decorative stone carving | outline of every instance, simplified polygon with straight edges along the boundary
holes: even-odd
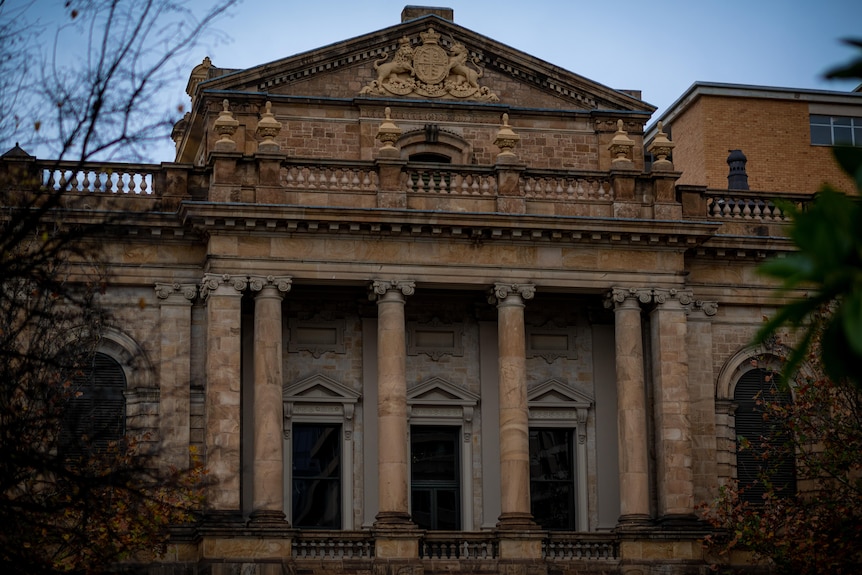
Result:
[[[522,299],[529,300],[533,298],[535,294],[535,285],[531,284],[512,284],[496,283],[488,298],[489,304],[496,304],[513,294],[520,295]]]
[[[214,130],[222,137],[215,143],[215,149],[223,151],[232,151],[236,149],[236,144],[232,138],[240,123],[234,118],[232,113],[229,109],[229,103],[227,99],[223,99],[223,109],[214,123]]]
[[[505,112],[502,116],[502,126],[498,131],[494,143],[501,151],[497,156],[515,156],[513,150],[520,138],[520,136],[514,132],[508,122],[509,120],[509,115]]]
[[[193,284],[167,283],[156,283],[155,288],[156,296],[160,299],[165,300],[176,294],[180,295],[186,300],[190,301],[194,300],[198,292],[197,285]]]
[[[266,286],[272,286],[277,288],[281,292],[285,293],[289,292],[292,286],[292,278],[288,276],[282,276],[278,277],[269,275],[267,276],[252,276],[248,278],[248,284],[251,291],[261,291]]]
[[[384,121],[380,124],[375,138],[380,141],[383,145],[381,149],[386,150],[396,150],[395,143],[399,138],[402,132],[402,131],[391,119],[391,108],[387,106],[384,111],[385,117]]]
[[[626,131],[623,128],[623,120],[617,120],[617,130],[614,135],[608,148],[613,158],[612,162],[629,162],[633,160],[634,141],[629,138]]]
[[[648,151],[654,155],[657,159],[653,163],[653,170],[674,170],[673,163],[667,159],[675,145],[667,136],[663,129],[663,124],[660,120],[658,123],[658,132],[648,148]]]
[[[652,290],[648,289],[632,288],[615,288],[608,292],[604,302],[604,308],[609,309],[614,308],[616,304],[621,304],[628,298],[636,299],[640,304],[649,304],[652,300]]]
[[[462,324],[444,323],[435,317],[428,323],[418,324],[414,322],[409,323],[407,327],[407,355],[425,354],[433,361],[437,361],[445,355],[460,357],[463,356],[462,333],[463,328]]]
[[[695,307],[700,309],[706,316],[712,316],[716,315],[718,308],[718,303],[713,301],[707,301],[697,300],[693,303]]]
[[[271,111],[271,102],[267,101],[265,105],[265,111],[262,115],[257,127],[257,136],[263,139],[258,146],[258,150],[262,152],[279,152],[280,146],[274,139],[279,133],[282,127],[281,123],[277,121]]]
[[[400,291],[405,296],[411,296],[415,291],[415,282],[402,280],[374,280],[370,287],[369,300],[374,301],[380,296],[385,295],[387,291],[395,289]]]
[[[214,291],[223,284],[232,286],[237,292],[244,292],[248,285],[248,278],[244,276],[225,274],[215,274],[209,273],[204,276],[200,286],[200,294],[203,299],[206,299],[210,293]]]
[[[526,325],[526,358],[541,357],[549,364],[553,364],[558,358],[565,358],[571,360],[577,359],[576,337],[574,327],[557,327],[550,323],[540,326]]]
[[[399,47],[391,61],[387,61],[388,53],[373,63],[378,77],[360,91],[361,95],[402,96],[409,95],[436,98],[444,97],[496,102],[500,99],[486,87],[480,86],[479,79],[483,77],[483,70],[477,57],[470,57],[469,50],[460,42],[453,42],[449,52],[439,45],[440,35],[430,26],[427,31],[420,34],[422,45],[414,49],[409,38],[403,37],[399,40]]]

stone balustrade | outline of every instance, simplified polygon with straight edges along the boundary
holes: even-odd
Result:
[[[324,531],[311,530],[298,532],[292,542],[292,555],[294,559],[334,560],[351,559],[366,559],[374,557],[374,537],[367,532]]]
[[[544,172],[537,172],[527,171],[523,178],[523,186],[525,198],[569,202],[610,201],[614,199],[610,179],[607,174]]]
[[[602,533],[573,533],[551,532],[543,542],[543,554],[546,560],[597,560],[616,561],[620,559],[619,542],[615,535]]]
[[[146,164],[99,163],[56,162],[39,162],[41,173],[41,185],[44,189],[54,191],[63,191],[75,193],[132,194],[144,196],[150,195],[155,196],[158,192],[155,185],[156,175],[161,169],[160,165]]]
[[[466,196],[481,196],[492,197],[497,195],[497,181],[492,169],[471,166],[467,167],[448,167],[412,165],[408,164],[402,175],[402,184],[404,191],[409,193],[426,194],[444,194]]]
[[[651,173],[627,175],[641,192],[634,198],[626,199],[618,194],[619,186],[610,173],[576,170],[533,169],[527,167],[508,171],[515,178],[503,190],[499,166],[446,165],[407,161],[396,168],[401,177],[394,180],[397,190],[386,190],[404,195],[406,207],[439,211],[509,211],[508,204],[493,204],[504,196],[522,201],[521,213],[554,213],[562,215],[608,216],[612,205],[634,201],[639,206],[650,197]],[[211,192],[220,181],[217,163],[204,166],[177,164],[133,164],[106,162],[73,162],[29,159],[4,158],[0,163],[0,172],[26,169],[32,174],[30,180],[43,191],[59,192],[84,199],[88,207],[104,209],[174,211],[183,200],[206,200],[218,202],[222,196]],[[263,170],[254,156],[235,159],[234,178],[245,186],[256,183],[270,190],[268,195],[247,196],[252,203],[293,203],[363,207],[372,207],[375,195],[381,194],[381,166],[373,161],[340,161],[287,158],[278,161],[275,179],[264,182]],[[791,195],[767,192],[715,190],[700,186],[682,185],[676,187],[676,199],[682,207],[682,219],[709,220],[732,226],[754,224],[783,224],[788,220],[783,201],[803,208],[815,195]],[[541,208],[526,208],[532,202]]]
[[[477,533],[440,531],[428,531],[420,541],[419,554],[421,559],[494,559],[499,557],[499,546],[495,534],[486,532]]]

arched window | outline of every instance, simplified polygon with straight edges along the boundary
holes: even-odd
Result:
[[[61,443],[66,456],[72,460],[107,450],[111,444],[121,440],[125,433],[126,407],[124,393],[126,386],[126,378],[124,370],[118,361],[107,354],[96,352],[88,365],[79,370],[72,378],[71,394],[65,409]]]
[[[782,387],[777,374],[770,370],[757,368],[744,372],[734,388],[734,402],[737,406],[735,414],[735,424],[737,440],[737,479],[742,490],[741,498],[752,503],[761,503],[765,489],[764,480],[773,484],[779,494],[787,496],[795,494],[796,488],[794,454],[781,449],[787,438],[775,421],[768,417],[766,403],[790,404],[792,400],[790,392]],[[767,459],[765,452],[772,449]]]

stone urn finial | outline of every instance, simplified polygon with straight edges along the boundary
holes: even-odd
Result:
[[[513,150],[520,139],[520,136],[514,132],[509,124],[509,117],[508,113],[502,113],[502,124],[497,133],[494,143],[501,150],[497,157],[506,156],[515,156]]]
[[[658,132],[651,143],[648,148],[648,152],[652,153],[656,158],[653,162],[652,166],[653,170],[674,170],[673,163],[667,159],[671,153],[675,145],[667,136],[663,129],[663,124],[660,120],[657,125]]]
[[[629,138],[626,131],[623,128],[623,119],[617,120],[617,129],[608,147],[613,157],[612,162],[631,162],[633,158],[634,141]]]
[[[384,121],[380,124],[375,138],[383,144],[381,150],[388,150],[386,151],[397,150],[395,144],[401,135],[402,131],[391,119],[391,107],[386,107],[384,111],[385,117]]]
[[[232,151],[236,149],[236,144],[232,138],[240,123],[233,117],[232,113],[229,109],[229,103],[227,99],[223,99],[223,109],[214,123],[214,130],[222,137],[215,143],[215,149],[223,151]]]
[[[271,111],[271,102],[266,100],[265,107],[265,112],[263,112],[257,126],[257,136],[263,138],[258,146],[258,150],[262,152],[279,152],[280,146],[274,139],[279,133],[283,125],[275,119],[274,115]]]

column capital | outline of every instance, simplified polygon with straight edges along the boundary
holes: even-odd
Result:
[[[254,292],[260,292],[266,287],[271,287],[276,289],[282,293],[286,293],[290,291],[292,287],[292,277],[288,276],[276,276],[269,275],[265,276],[249,276],[248,281],[249,289]]]
[[[705,316],[709,317],[716,316],[718,309],[718,302],[712,301],[695,300],[693,303],[693,308],[702,311]]]
[[[500,283],[496,283],[489,294],[488,301],[491,304],[495,304],[500,305],[505,300],[511,296],[516,296],[522,301],[516,302],[520,304],[524,300],[529,300],[534,297],[536,288],[534,284]]]
[[[604,305],[606,309],[617,308],[627,303],[631,306],[633,303],[638,305],[651,303],[653,300],[653,290],[648,288],[613,288],[606,294]]]
[[[200,294],[205,301],[211,293],[222,287],[231,288],[240,294],[248,287],[248,277],[244,275],[221,274],[207,273],[202,280],[200,286]]]
[[[388,291],[400,291],[403,296],[410,296],[414,294],[415,290],[415,282],[410,280],[373,280],[369,287],[369,300],[374,301],[385,295]]]
[[[198,293],[198,289],[196,284],[167,283],[157,282],[154,287],[157,298],[165,301],[160,303],[171,304],[187,304],[192,302],[196,297]]]
[[[691,290],[685,289],[653,289],[653,301],[658,308],[677,307],[684,308],[692,303],[693,299],[693,294]]]

